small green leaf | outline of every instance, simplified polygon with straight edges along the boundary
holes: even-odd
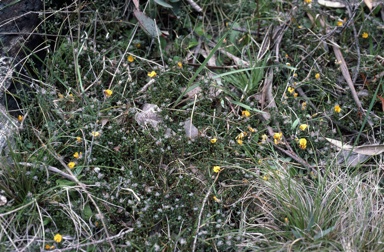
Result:
[[[335,226],[333,226],[323,231],[321,231],[314,236],[314,240],[316,240],[325,236],[331,232],[335,229]]]
[[[162,0],[154,0],[154,2],[166,8],[172,8],[174,7],[164,1]]]
[[[294,130],[297,126],[299,124],[300,120],[298,117],[293,123],[291,127],[292,130]]]
[[[157,26],[154,20],[150,18],[143,13],[138,10],[134,10],[134,15],[138,21],[141,28],[149,35],[154,38],[156,38],[161,35],[161,32]]]
[[[262,111],[251,107],[247,105],[240,102],[234,101],[232,101],[232,103],[241,107],[242,107],[247,110],[254,111],[260,113],[266,113]]]
[[[58,179],[57,181],[56,179],[56,185],[61,186],[72,186],[76,184],[75,182],[67,180],[62,179]]]
[[[82,212],[85,219],[87,219],[92,218],[90,217],[94,214],[93,213],[90,206],[88,205],[90,204],[86,204],[84,207],[83,212]]]

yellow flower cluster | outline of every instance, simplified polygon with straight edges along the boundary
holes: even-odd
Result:
[[[273,137],[274,141],[274,142],[276,145],[280,143],[282,139],[283,135],[282,132],[278,132],[280,133],[274,133]]]
[[[248,125],[247,127],[248,131],[249,132],[245,131],[244,131],[238,134],[235,139],[238,144],[241,145],[243,144],[243,140],[248,134],[250,135],[252,133],[256,132],[256,129],[255,129]]]
[[[243,144],[243,138],[247,136],[247,132],[243,131],[245,132],[242,132],[235,137],[237,138],[235,138],[238,144],[241,145]]]

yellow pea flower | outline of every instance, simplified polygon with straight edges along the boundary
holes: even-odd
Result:
[[[274,142],[275,144],[279,144],[282,139],[283,135],[282,132],[278,132],[280,133],[274,133],[273,138],[274,138]]]
[[[72,169],[75,167],[76,163],[74,162],[69,162],[68,165],[69,168]]]
[[[316,73],[315,76],[315,77],[317,80],[320,79],[320,73]]]
[[[309,127],[308,126],[307,124],[302,124],[299,126],[300,130],[304,131],[305,130]]]
[[[211,141],[210,142],[213,144],[215,144],[217,142],[217,138],[213,138],[209,140]]]
[[[82,152],[78,153],[80,152],[75,152],[73,155],[73,157],[77,159],[81,158],[82,154]]]
[[[104,89],[104,94],[106,97],[110,97],[113,93],[113,91],[109,89],[105,90]]]
[[[296,90],[292,87],[288,87],[288,89],[287,89],[290,94],[291,94]]]
[[[334,107],[335,114],[336,113],[340,113],[341,112],[341,108],[337,103]]]
[[[93,137],[97,137],[100,136],[100,133],[96,131],[92,131],[91,134]]]
[[[370,35],[366,32],[363,32],[362,34],[362,38],[367,39],[369,36]]]
[[[219,203],[222,201],[219,199],[215,196],[213,196],[213,200],[218,203]]]
[[[214,166],[213,169],[214,172],[217,173],[221,171],[221,167],[219,166]]]
[[[307,144],[307,140],[305,138],[301,138],[300,140],[299,138],[299,147],[304,150],[305,148],[306,150]]]
[[[242,112],[242,116],[245,117],[250,117],[251,114],[250,113],[248,110],[243,110]]]
[[[131,55],[130,54],[127,58],[128,62],[132,63],[135,59],[136,58]]]
[[[148,72],[148,76],[151,78],[155,78],[157,75],[158,74],[154,71],[153,71],[149,73]]]
[[[58,233],[58,235],[57,233],[54,237],[54,241],[58,243],[60,243],[62,240],[62,235]]]

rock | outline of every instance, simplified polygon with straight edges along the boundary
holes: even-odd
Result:
[[[184,127],[187,138],[188,137],[192,139],[196,138],[198,135],[198,130],[192,123],[190,119],[187,119],[184,123]]]
[[[12,84],[13,86],[12,77],[15,70],[22,71],[22,69],[16,67],[15,64],[24,65],[19,62],[23,55],[19,52],[22,52],[27,43],[34,39],[33,32],[39,22],[37,11],[41,9],[43,4],[41,0],[22,0],[18,1],[10,0],[4,0],[0,2],[0,67],[0,152],[4,151],[8,145],[9,142],[13,143],[13,138],[17,131],[17,121],[9,115],[4,105],[7,104],[14,104],[14,102],[7,99],[10,97],[5,97],[4,92],[9,89]]]
[[[153,104],[144,104],[144,105],[141,112],[139,112],[135,115],[135,119],[138,124],[143,127],[148,127],[146,126],[151,125],[156,131],[158,130],[158,126],[161,122],[162,124],[162,119],[158,113],[162,111],[160,109],[157,105]]]

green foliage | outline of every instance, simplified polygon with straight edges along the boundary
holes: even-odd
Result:
[[[346,89],[334,58],[321,22],[335,23],[333,18],[346,15],[345,11],[330,9],[325,13],[317,3],[310,6],[302,2],[292,9],[291,3],[267,1],[200,1],[201,14],[185,1],[159,1],[141,2],[142,21],[133,15],[134,5],[119,1],[97,1],[84,5],[71,4],[65,9],[54,12],[48,19],[43,14],[40,28],[50,43],[50,49],[40,68],[28,58],[26,63],[37,78],[19,81],[31,88],[19,95],[23,111],[23,127],[10,156],[0,165],[0,193],[9,201],[1,208],[2,224],[1,249],[40,250],[47,244],[61,249],[110,250],[113,245],[116,250],[161,251],[215,250],[220,251],[279,251],[287,249],[301,251],[382,250],[380,225],[384,220],[380,206],[382,199],[381,159],[372,158],[366,165],[371,169],[345,169],[335,155],[335,150],[322,137],[341,138],[346,142],[359,130],[372,139],[382,139],[376,117],[372,116],[372,127],[367,126],[368,118],[360,119],[353,99]],[[368,39],[359,38],[361,63],[360,68],[370,77],[383,71],[379,54],[383,37],[379,32],[370,30]],[[383,91],[382,82],[373,80],[367,84],[359,75],[356,80],[367,93],[362,99],[363,107],[378,114],[376,95]],[[353,29],[349,26],[334,35],[335,42],[342,44],[346,63],[356,63],[356,54],[350,53],[356,41],[350,38]],[[160,108],[158,115],[162,122],[156,127],[138,124],[136,116],[146,103],[155,104]],[[185,135],[184,123],[189,118],[198,129],[198,137],[190,139]],[[364,18],[365,10],[360,8],[353,21],[364,32],[370,26]],[[163,33],[161,38],[147,35],[150,18]],[[64,242],[56,243],[52,239],[56,233],[63,234]],[[273,102],[268,100],[267,86],[269,82]],[[335,104],[342,106],[340,114],[334,110]],[[220,173],[215,173],[212,166],[220,166]],[[307,141],[305,147],[299,143],[301,138]],[[308,14],[318,17],[313,22]],[[237,62],[248,62],[248,67]],[[157,76],[148,76],[153,70]],[[67,165],[74,161],[73,169]]]

